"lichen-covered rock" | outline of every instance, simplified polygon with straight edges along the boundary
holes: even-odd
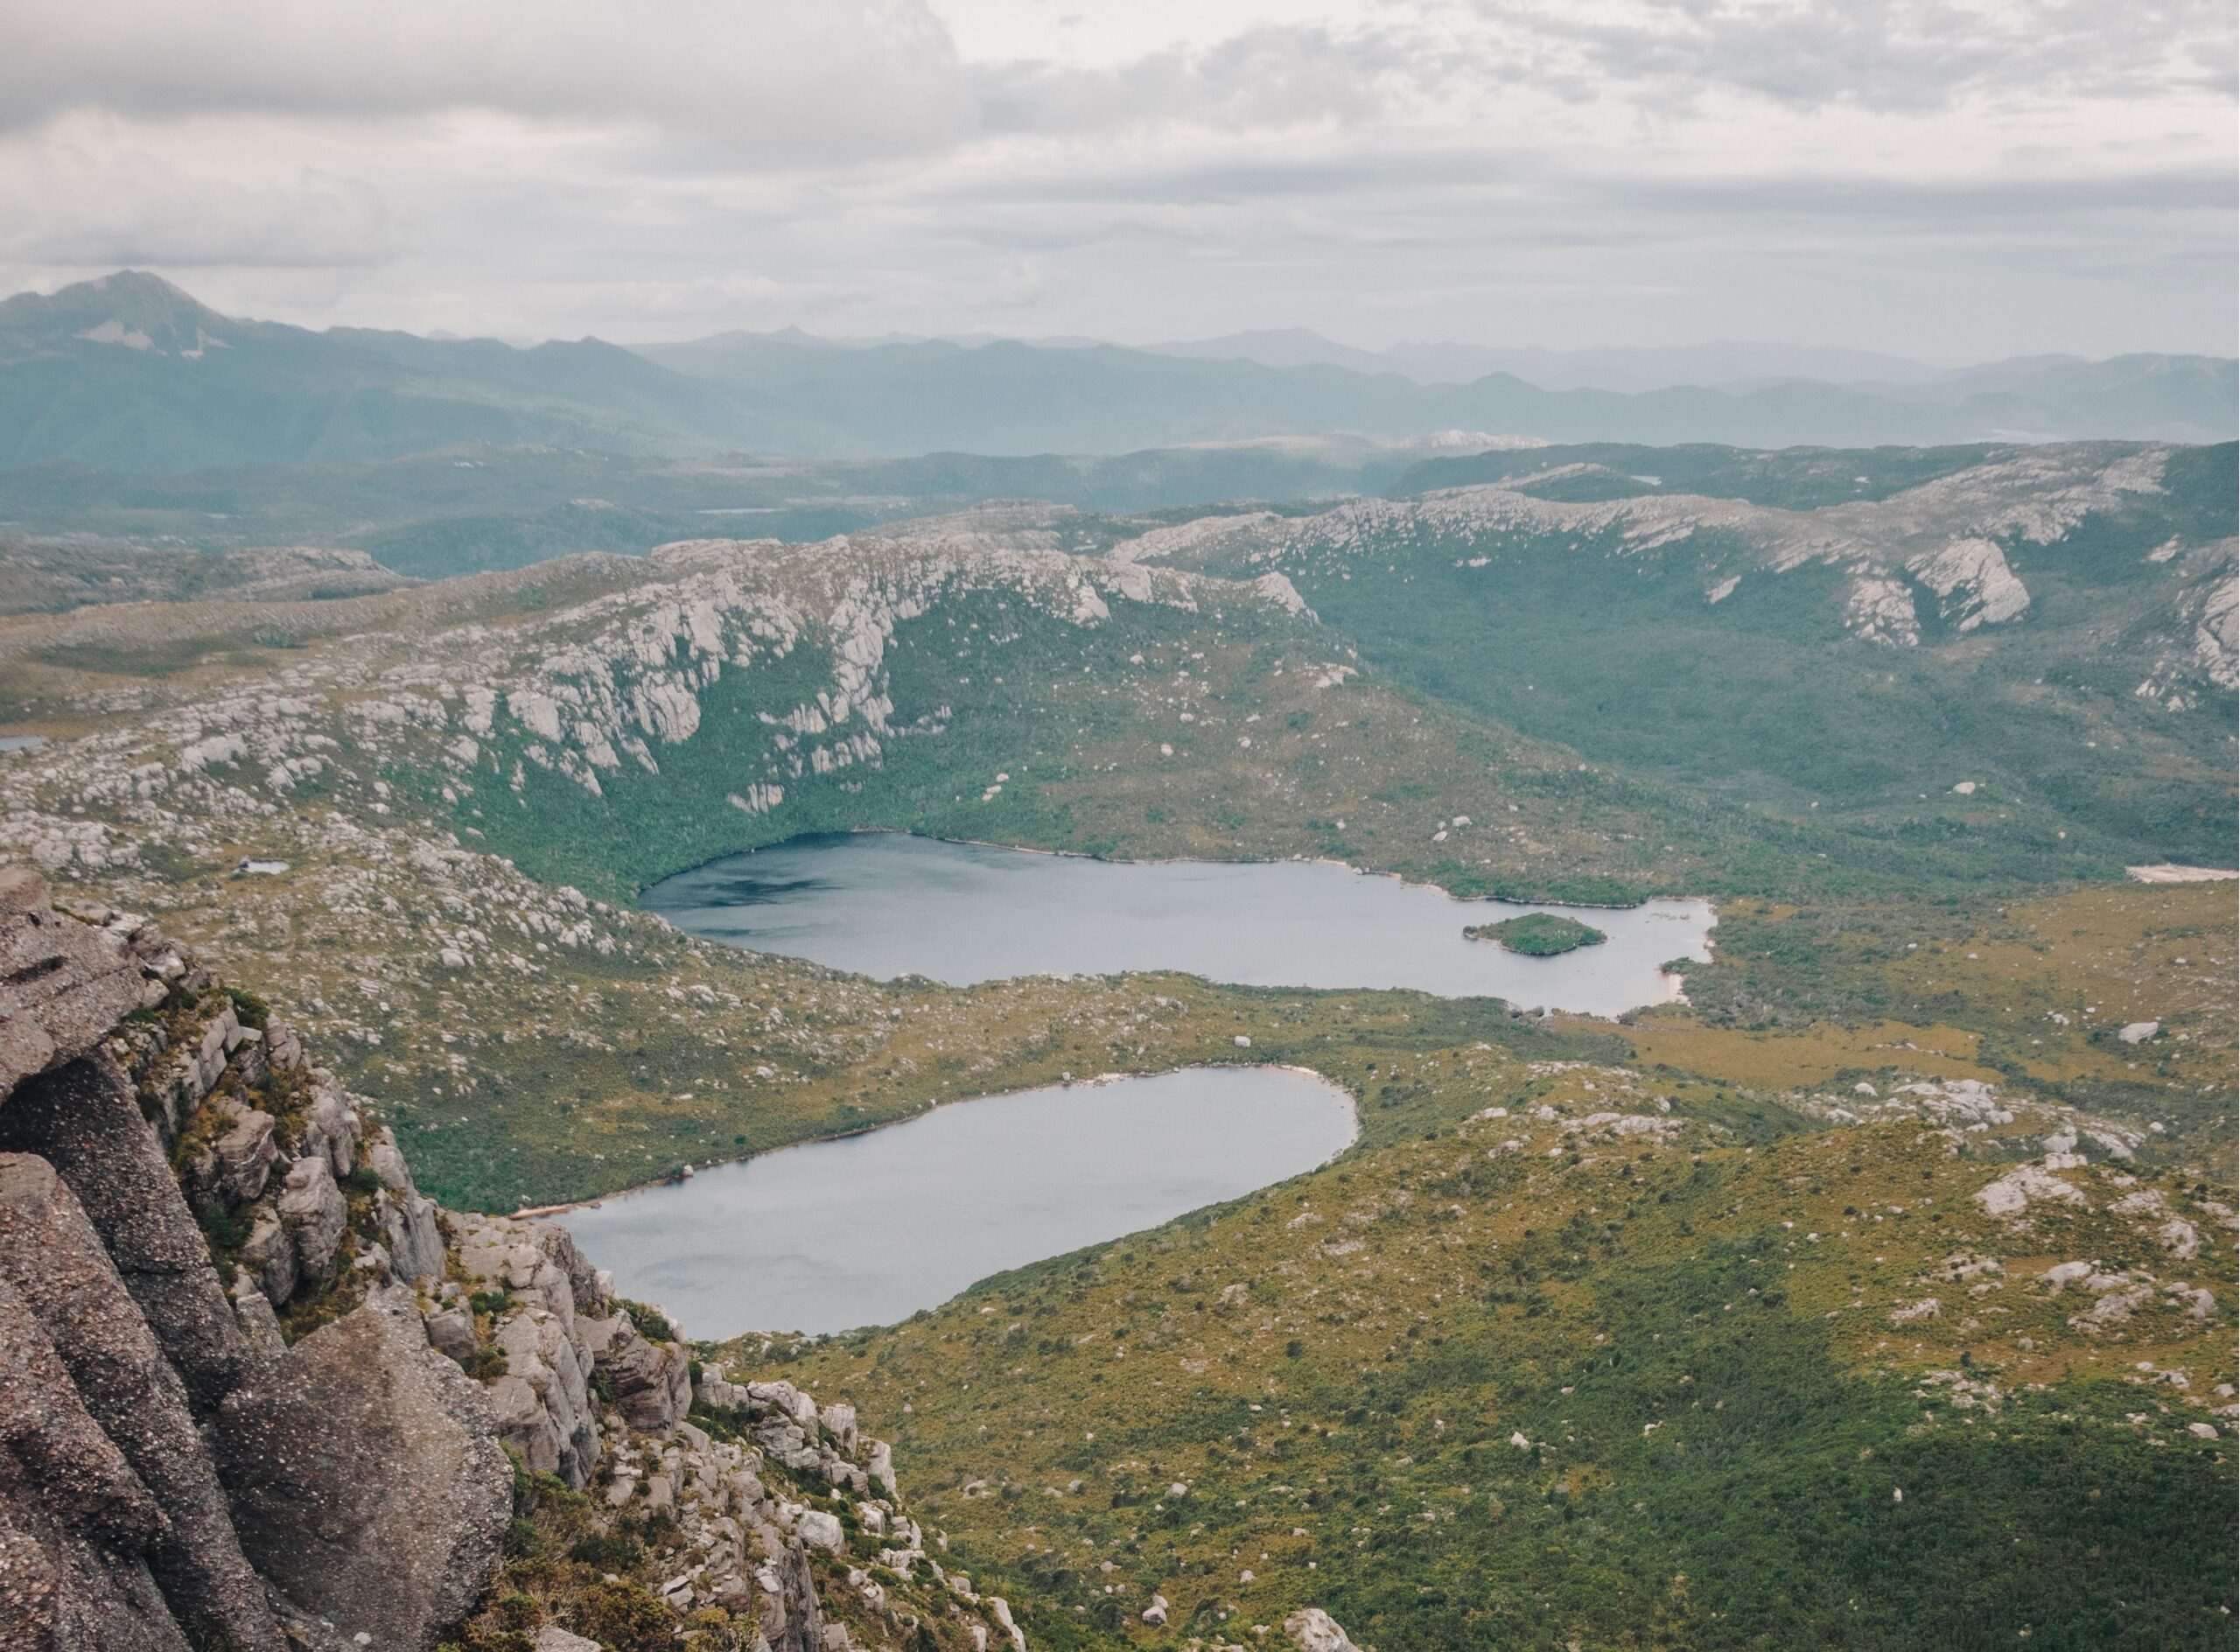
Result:
[[[501,1439],[519,1451],[533,1471],[556,1474],[573,1488],[581,1488],[598,1460],[598,1436],[592,1409],[587,1367],[558,1318],[539,1306],[516,1309],[497,1326],[494,1340],[508,1361],[508,1375],[494,1385],[494,1402],[500,1410]],[[500,1399],[495,1391],[517,1387],[527,1391],[527,1403],[516,1393]]]
[[[292,1297],[299,1274],[293,1239],[275,1212],[268,1208],[255,1213],[251,1218],[249,1232],[240,1250],[240,1264],[250,1273],[273,1307],[284,1305]]]
[[[147,1551],[169,1525],[151,1494],[84,1406],[68,1371],[26,1302],[0,1279],[0,1647],[55,1648],[55,1652],[185,1652],[186,1644],[146,1565]]]
[[[1284,1628],[1300,1652],[1360,1652],[1345,1631],[1326,1610],[1319,1607],[1306,1607],[1293,1613],[1284,1619]]]
[[[227,1210],[256,1199],[263,1192],[278,1154],[275,1119],[270,1114],[223,1097],[212,1107],[221,1111],[223,1128],[214,1135],[208,1145],[213,1171],[209,1192]]]
[[[626,1315],[617,1315],[610,1320],[585,1322],[598,1373],[606,1378],[614,1396],[614,1406],[633,1427],[655,1432],[671,1428],[689,1412],[691,1396],[690,1361],[682,1348],[672,1342],[655,1343],[645,1338]]]
[[[525,1298],[558,1317],[572,1334],[578,1311],[606,1312],[606,1303],[597,1286],[595,1275],[564,1228],[547,1222],[500,1218],[453,1217],[461,1268],[469,1278],[486,1287],[503,1289],[518,1298]]]
[[[896,1482],[890,1444],[882,1440],[872,1440],[870,1444],[864,1466],[870,1480],[881,1488],[890,1498],[896,1494]]]
[[[433,1307],[424,1318],[429,1342],[439,1352],[457,1362],[464,1362],[472,1355],[476,1346],[474,1317],[470,1308],[460,1302]]]
[[[272,1306],[253,1275],[246,1270],[237,1272],[232,1295],[234,1316],[252,1354],[260,1358],[276,1356],[285,1352],[286,1343]]]
[[[142,1003],[144,974],[127,945],[131,931],[93,927],[53,914],[46,879],[24,867],[0,867],[0,1093],[33,1074],[86,1054],[107,1035],[111,1026]]]
[[[301,1284],[323,1278],[332,1265],[347,1223],[347,1205],[334,1179],[330,1161],[324,1154],[315,1153],[298,1158],[290,1169],[276,1204],[277,1217],[290,1238]]]
[[[243,1652],[279,1652],[280,1634],[234,1531],[207,1449],[189,1408],[186,1393],[69,1186],[44,1159],[26,1153],[0,1154],[0,1270],[50,1340],[88,1415],[114,1443],[164,1514],[167,1527],[149,1546],[150,1568],[175,1618],[192,1635]]]
[[[790,1544],[769,1568],[760,1600],[761,1630],[773,1652],[823,1652],[823,1619],[807,1551],[800,1539]]]
[[[394,1285],[374,1292],[364,1306],[304,1338],[228,1398],[217,1432],[220,1454],[243,1538],[258,1569],[294,1600],[333,1622],[346,1638],[366,1634],[374,1646],[425,1652],[472,1607],[488,1580],[511,1510],[511,1475],[483,1389],[429,1346],[409,1292]]]
[[[321,1069],[315,1074],[312,1098],[305,1110],[300,1156],[325,1158],[333,1179],[346,1177],[354,1171],[361,1124],[346,1093],[332,1074]]]
[[[0,1150],[37,1154],[67,1184],[202,1419],[207,1420],[248,1359],[248,1348],[210,1261],[206,1241],[186,1204],[156,1134],[143,1116],[130,1081],[106,1053],[94,1054],[20,1085],[0,1108]]]
[[[548,1624],[541,1628],[534,1645],[535,1652],[602,1652],[599,1643],[554,1625]]]
[[[381,1185],[375,1205],[375,1219],[397,1278],[414,1282],[441,1278],[444,1265],[444,1246],[436,1201],[419,1194],[392,1131],[384,1125],[374,1136],[366,1158]]]
[[[746,1388],[752,1401],[772,1407],[788,1418],[807,1435],[818,1426],[818,1408],[815,1400],[802,1392],[792,1382],[781,1379],[769,1382],[750,1382]]]

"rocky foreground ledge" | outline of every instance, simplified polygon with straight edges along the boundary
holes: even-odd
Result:
[[[850,1646],[1025,1650],[1007,1604],[942,1568],[899,1499],[890,1448],[860,1433],[852,1406],[819,1404],[786,1382],[736,1383],[696,1364],[660,1310],[621,1301],[557,1225],[445,1212],[417,1192],[398,1144],[253,994],[228,989],[148,921],[103,908],[57,908],[35,873],[0,867],[0,1647],[56,1652],[283,1652],[283,1648],[570,1652],[680,1646],[742,1652],[841,1652]]]

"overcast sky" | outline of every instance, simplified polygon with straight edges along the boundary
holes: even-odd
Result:
[[[224,311],[302,322],[639,340],[794,324],[824,333],[1088,334],[1132,342],[1297,325],[1371,347],[1412,338],[1566,346],[1770,339],[1885,350],[1950,362],[2033,352],[2236,349],[2234,10],[2228,0],[0,0],[0,287],[46,289],[122,265],[158,270]]]

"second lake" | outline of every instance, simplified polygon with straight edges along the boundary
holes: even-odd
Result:
[[[1659,900],[1624,911],[1457,900],[1437,889],[1318,862],[1112,862],[888,834],[809,836],[713,862],[655,884],[640,904],[695,934],[886,979],[911,973],[959,985],[1016,976],[1172,970],[1256,987],[1410,988],[1446,997],[1497,996],[1516,1005],[1610,1016],[1674,997],[1677,981],[1660,968],[1675,958],[1707,961],[1713,911],[1704,900]],[[1566,914],[1605,933],[1607,942],[1554,957],[1527,957],[1463,936],[1463,928],[1528,912]]]
[[[857,1137],[788,1148],[568,1213],[564,1223],[628,1298],[660,1303],[699,1338],[725,1338],[751,1330],[824,1333],[900,1320],[992,1274],[1143,1229],[1312,1169],[1347,1148],[1357,1126],[1351,1096],[1312,1074],[1274,1068],[1211,1068],[962,1101]]]

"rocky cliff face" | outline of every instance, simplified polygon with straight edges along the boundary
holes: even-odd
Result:
[[[858,1433],[851,1407],[818,1404],[785,1383],[734,1386],[717,1372],[694,1390],[692,1360],[659,1311],[623,1304],[556,1225],[444,1213],[417,1192],[398,1144],[251,994],[228,990],[148,922],[102,908],[57,911],[36,874],[0,868],[0,1646],[68,1652],[278,1652],[293,1648],[529,1648],[669,1643],[815,1652],[916,1634],[959,1647],[1018,1637],[1004,1606],[943,1576],[896,1498],[890,1452]],[[648,1557],[647,1532],[677,1574],[649,1587],[578,1564],[599,1596],[578,1600],[564,1567],[493,1607],[492,1587],[538,1499],[570,1508],[578,1548]],[[897,1588],[847,1563],[852,1546]]]

